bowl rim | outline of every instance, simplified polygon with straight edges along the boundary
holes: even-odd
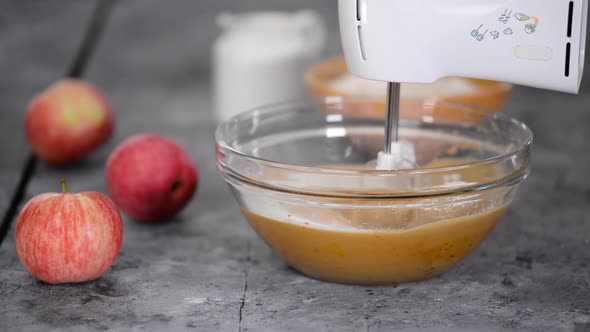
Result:
[[[325,175],[344,176],[375,176],[388,177],[411,176],[426,174],[437,174],[464,170],[496,164],[527,152],[531,149],[534,140],[534,136],[530,128],[522,122],[505,114],[481,110],[470,106],[446,102],[438,103],[453,107],[458,107],[481,116],[490,118],[496,121],[505,121],[522,130],[526,138],[522,143],[516,146],[509,151],[491,157],[450,166],[438,167],[423,167],[416,169],[384,170],[368,169],[343,169],[291,164],[270,160],[243,152],[233,147],[224,139],[231,123],[241,123],[256,116],[288,114],[296,111],[314,115],[317,111],[310,106],[315,104],[308,101],[286,101],[284,102],[272,103],[256,107],[232,117],[219,124],[215,131],[216,150],[218,165],[224,173],[244,181],[275,190],[294,192],[294,190],[287,189],[249,178],[225,164],[220,156],[224,156],[229,153],[259,164],[282,170]],[[363,98],[336,96],[329,97],[318,97],[313,99],[325,102],[329,99],[364,101]],[[512,178],[526,176],[530,157],[527,157],[524,169],[510,174]],[[477,187],[490,188],[492,184],[500,185],[510,180],[505,177],[495,183],[479,183]],[[378,196],[385,197],[399,197],[408,195],[389,194]],[[459,190],[450,190],[446,192],[436,192],[442,194],[455,193]],[[350,119],[353,117],[342,114],[344,119]],[[373,197],[374,195],[360,195],[360,197]],[[460,191],[475,188],[463,187]],[[315,192],[301,192],[308,195]],[[434,193],[424,193],[430,195]]]

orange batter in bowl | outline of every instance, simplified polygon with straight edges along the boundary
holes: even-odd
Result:
[[[494,207],[484,200],[468,203],[415,207],[426,201],[419,198],[396,199],[390,202],[383,200],[383,205],[399,206],[391,209],[373,205],[365,205],[362,200],[351,198],[349,202],[352,208],[330,208],[288,207],[283,214],[287,216],[284,220],[273,219],[242,209],[251,226],[270,247],[293,268],[311,277],[332,282],[359,284],[394,284],[425,279],[446,271],[477,247],[499,221],[505,212],[509,203]],[[492,165],[477,171],[466,169],[460,173],[465,181],[476,181],[490,176],[496,171]],[[443,167],[469,163],[469,159],[460,159],[445,158],[428,163],[428,167]],[[362,169],[368,166],[341,166],[344,169]]]
[[[488,211],[488,212],[444,220],[403,230],[368,230],[360,228],[331,227],[309,222],[293,222],[285,220],[274,220],[243,210],[245,216],[255,231],[274,251],[292,267],[308,276],[327,281],[356,284],[394,284],[425,279],[439,274],[449,269],[477,247],[499,221],[507,209],[507,205]]]

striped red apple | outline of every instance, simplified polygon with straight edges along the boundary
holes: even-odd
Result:
[[[88,83],[80,80],[66,79],[56,83],[37,96],[31,102],[25,120],[25,131],[26,137],[35,155],[46,162],[53,164],[65,164],[78,161],[108,140],[112,135],[114,128],[114,118],[112,110],[104,96],[94,87]]]
[[[34,197],[24,206],[17,220],[15,233],[16,251],[21,262],[34,277],[49,284],[76,283],[97,279],[108,270],[117,258],[121,246],[123,228],[120,214],[116,206],[108,197],[96,192],[84,192],[76,194],[67,193],[62,179],[62,193],[45,193]]]
[[[150,223],[160,222],[168,220],[185,207],[191,200],[197,188],[199,179],[197,169],[190,155],[179,145],[168,138],[153,134],[136,134],[123,142],[111,153],[106,166],[106,180],[110,195],[119,208],[125,213],[138,221]]]

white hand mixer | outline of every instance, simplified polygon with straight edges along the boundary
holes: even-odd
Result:
[[[431,83],[442,77],[453,76],[501,81],[570,93],[578,93],[583,74],[588,0],[353,0],[339,0],[339,20],[343,48],[349,72],[364,78],[389,82],[387,92],[387,113],[384,151],[378,154],[377,169],[392,169],[411,168],[415,163],[413,145],[398,139],[400,83]]]

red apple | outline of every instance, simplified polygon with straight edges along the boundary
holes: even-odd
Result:
[[[109,157],[106,168],[106,181],[113,201],[127,214],[138,221],[149,222],[155,222],[164,220],[173,216],[183,208],[191,199],[196,189],[198,181],[198,176],[196,168],[189,154],[181,147],[171,140],[163,137],[151,134],[140,134],[129,138],[118,146]]]
[[[80,160],[86,155],[101,145],[111,137],[114,127],[114,120],[113,113],[106,99],[94,87],[87,83],[79,80],[68,79],[56,83],[37,96],[31,102],[25,120],[25,131],[26,137],[35,155],[46,162],[54,164],[64,164]]]
[[[76,194],[65,193],[65,183],[62,182],[63,193],[47,193],[36,196],[25,205],[18,218],[15,233],[16,251],[21,262],[34,277],[44,282],[51,284],[83,282],[93,280],[99,277],[109,269],[118,255],[122,240],[122,222],[118,209],[108,197],[96,192],[87,192]]]

